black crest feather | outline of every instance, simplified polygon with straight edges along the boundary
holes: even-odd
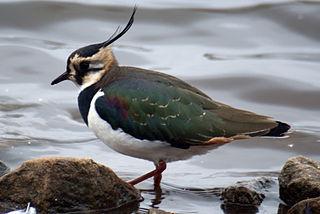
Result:
[[[103,47],[105,47],[111,44],[121,37],[129,30],[132,25],[134,21],[134,16],[136,12],[137,8],[136,5],[133,9],[133,11],[131,16],[126,26],[121,32],[117,34],[117,33],[120,29],[120,25],[116,30],[113,34],[112,34],[108,40],[103,43]]]
[[[121,37],[129,30],[132,25],[134,21],[134,16],[137,9],[136,5],[133,9],[132,15],[131,16],[125,28],[119,33],[118,33],[120,29],[120,25],[116,30],[113,34],[112,34],[108,40],[101,43],[89,45],[84,47],[80,48],[72,53],[69,57],[70,58],[77,54],[82,57],[89,57],[95,54],[99,51],[100,48],[105,47],[106,47],[114,42]]]

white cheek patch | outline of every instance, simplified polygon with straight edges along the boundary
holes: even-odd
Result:
[[[82,85],[80,86],[81,90],[82,90],[91,85],[97,82],[101,79],[104,74],[104,72],[102,71],[94,73],[92,73],[92,72],[88,74],[82,78]]]
[[[91,62],[89,65],[89,70],[99,70],[103,68],[104,66],[104,64],[100,62]]]

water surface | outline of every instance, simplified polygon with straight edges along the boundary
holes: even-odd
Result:
[[[265,138],[238,141],[218,148],[205,155],[169,164],[163,178],[162,195],[158,195],[152,190],[152,181],[147,181],[137,187],[143,190],[144,200],[141,204],[141,211],[152,206],[177,213],[224,213],[220,208],[221,202],[212,190],[232,184],[236,181],[247,180],[261,176],[269,176],[276,178],[284,162],[291,156],[303,155],[320,160],[320,71],[320,30],[318,26],[320,19],[320,4],[312,1],[239,1],[235,3],[227,1],[159,1],[146,1],[130,2],[122,0],[109,3],[96,0],[89,3],[85,1],[0,1],[0,55],[1,59],[0,92],[0,159],[13,168],[28,159],[45,156],[58,156],[89,157],[112,168],[117,174],[125,179],[131,179],[153,169],[152,163],[118,154],[96,139],[83,123],[77,108],[76,98],[79,90],[69,81],[54,87],[50,86],[50,82],[65,70],[66,58],[73,50],[85,45],[103,41],[109,37],[119,25],[124,26],[136,2],[139,7],[134,25],[130,31],[114,45],[114,51],[120,64],[159,70],[165,73],[177,76],[200,88],[214,99],[234,106],[270,116],[289,123],[292,127],[291,137],[280,139]],[[273,185],[259,209],[259,213],[276,213],[279,203],[277,186]]]

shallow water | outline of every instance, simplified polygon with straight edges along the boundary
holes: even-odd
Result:
[[[246,180],[261,176],[270,176],[276,178],[284,162],[291,156],[303,155],[320,160],[320,70],[320,30],[318,26],[320,19],[320,4],[312,1],[294,1],[242,0],[235,3],[227,1],[164,1],[114,1],[110,3],[96,0],[89,3],[82,1],[60,1],[0,1],[0,55],[1,59],[0,90],[0,159],[13,168],[25,160],[43,156],[60,156],[89,157],[112,168],[117,174],[125,179],[131,179],[154,168],[152,163],[118,154],[97,140],[83,123],[78,112],[76,100],[78,89],[68,81],[52,88],[49,83],[65,70],[66,58],[73,50],[85,45],[103,41],[111,35],[118,25],[124,26],[132,10],[133,4],[137,3],[139,8],[132,29],[114,45],[114,51],[121,65],[129,65],[158,70],[181,78],[200,88],[216,100],[240,108],[271,116],[279,120],[288,122],[292,127],[291,137],[280,139],[265,138],[238,141],[218,148],[205,155],[169,164],[163,178],[162,195],[158,195],[153,191],[143,191],[144,200],[141,204],[141,211],[152,206],[179,213],[223,213],[219,199],[214,193],[214,188],[227,186],[239,180]],[[280,202],[275,184],[269,191],[258,213],[276,213]],[[152,189],[152,181],[148,181],[138,186],[141,190]]]

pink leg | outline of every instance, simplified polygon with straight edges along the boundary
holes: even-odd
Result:
[[[162,173],[166,168],[166,163],[163,161],[159,161],[158,165],[156,167],[156,171],[157,169],[158,173],[154,175],[154,186],[156,187],[160,187],[160,185],[162,177]]]
[[[135,179],[128,182],[129,184],[134,185],[135,185],[143,181],[152,177],[154,177],[154,186],[160,186],[161,179],[162,177],[162,173],[166,168],[166,163],[163,161],[159,161],[158,165],[156,165],[156,169],[150,172]]]

